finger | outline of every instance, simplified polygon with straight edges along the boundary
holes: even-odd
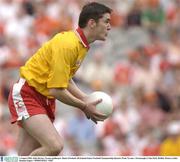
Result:
[[[102,102],[102,99],[99,99],[95,101],[94,100],[93,104],[96,105]]]
[[[104,121],[105,119],[106,118],[95,117],[96,121]]]
[[[96,125],[97,123],[97,122],[95,118],[91,117],[91,119]]]
[[[90,120],[90,117],[86,112],[85,114],[88,120],[89,118]]]
[[[95,116],[94,118],[98,121],[103,121],[108,117],[102,117],[104,118]]]
[[[95,115],[99,118],[103,118],[103,119],[107,118],[107,115],[104,114],[100,112],[96,111]]]
[[[99,121],[103,121],[107,118],[98,117],[100,116],[93,115],[92,117],[91,115],[91,120],[93,117],[94,120]]]
[[[90,116],[86,115],[87,119],[90,119]]]

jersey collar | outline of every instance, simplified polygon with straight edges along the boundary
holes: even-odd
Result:
[[[87,39],[84,34],[83,30],[79,27],[76,29],[76,33],[80,39],[82,43],[85,47],[89,49],[90,48],[88,43],[87,40]]]

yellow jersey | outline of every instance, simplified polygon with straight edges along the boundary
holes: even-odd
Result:
[[[49,94],[49,88],[67,88],[69,81],[74,75],[80,66],[89,48],[87,40],[81,28],[79,28],[74,31],[69,31],[56,34],[52,39],[47,42],[28,60],[25,65],[20,68],[20,77],[25,78],[29,85],[35,88],[38,92],[47,97],[52,98]]]

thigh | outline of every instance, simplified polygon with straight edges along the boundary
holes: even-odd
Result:
[[[43,146],[50,146],[55,143],[63,143],[62,139],[54,126],[50,120],[47,115],[43,114],[37,114],[39,115],[35,115],[25,120],[22,120],[21,123],[23,128],[36,140]]]
[[[32,151],[40,147],[41,146],[39,142],[30,135],[29,136],[29,132],[28,134],[27,131],[20,127],[19,128],[19,133],[18,137],[17,144],[18,155],[21,156],[25,156],[29,155]]]

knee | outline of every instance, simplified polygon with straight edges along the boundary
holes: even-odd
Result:
[[[50,152],[51,156],[56,156],[60,154],[63,149],[64,145],[62,142],[59,142],[57,141],[52,144],[52,142],[50,148],[49,147],[51,154]]]

